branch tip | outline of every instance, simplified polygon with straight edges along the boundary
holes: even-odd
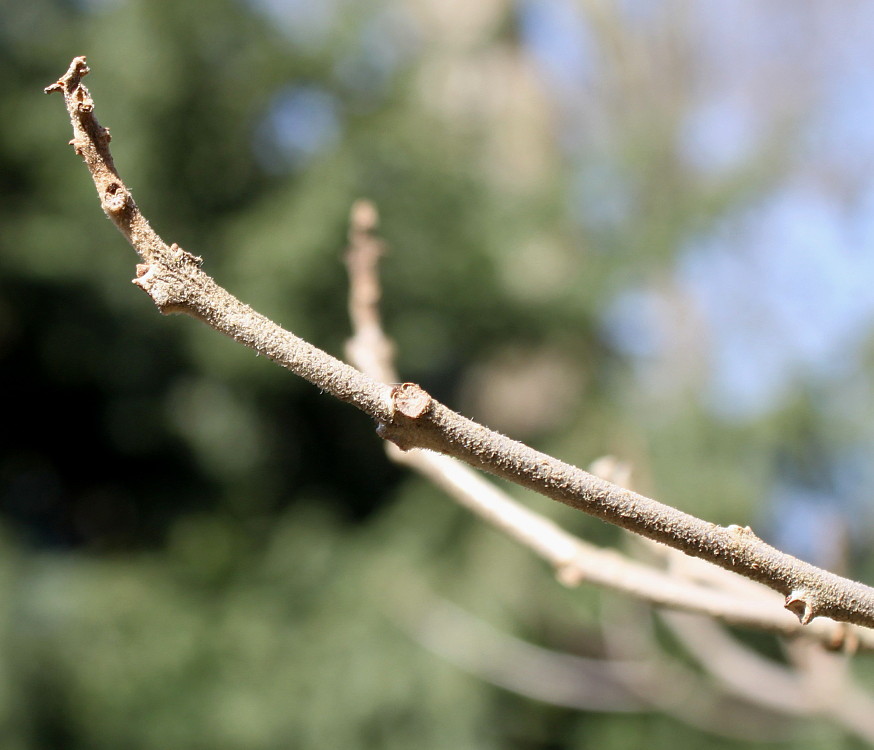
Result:
[[[372,233],[377,229],[379,221],[378,211],[375,204],[371,201],[366,199],[358,199],[353,204],[350,213],[350,235],[358,232],[365,233]]]
[[[68,69],[65,74],[54,83],[44,88],[44,93],[48,94],[55,91],[70,92],[78,86],[82,78],[90,72],[85,56],[74,57]]]

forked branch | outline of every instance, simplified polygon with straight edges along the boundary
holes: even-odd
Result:
[[[60,80],[45,89],[62,92],[75,134],[71,143],[84,161],[94,181],[104,211],[128,240],[142,259],[134,282],[150,295],[162,313],[181,312],[199,318],[218,331],[268,357],[332,395],[359,408],[378,423],[378,433],[404,450],[425,448],[444,453],[640,535],[711,562],[769,586],[785,597],[785,605],[805,624],[818,615],[874,628],[874,589],[814,567],[767,545],[747,527],[715,525],[617,486],[488,429],[450,410],[412,382],[393,387],[377,381],[290,333],[236,299],[201,270],[201,260],[174,244],[169,246],[151,229],[115,168],[109,148],[110,134],[95,119],[93,101],[81,78],[89,72],[84,57],[76,57]]]

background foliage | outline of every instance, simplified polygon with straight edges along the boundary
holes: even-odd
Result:
[[[870,5],[778,2],[744,11],[732,3],[636,2],[372,0],[365,2],[35,0],[2,5],[0,55],[8,82],[0,103],[0,354],[6,406],[0,456],[0,737],[8,748],[567,748],[698,745],[743,746],[655,713],[617,715],[550,707],[492,687],[424,648],[421,635],[435,607],[449,600],[507,633],[582,655],[600,653],[605,599],[593,589],[563,591],[539,562],[455,508],[434,489],[388,465],[368,420],[186,318],[162,318],[130,284],[134,258],[99,209],[89,179],[68,148],[69,126],[57,99],[39,96],[77,54],[87,54],[99,120],[113,131],[115,161],[161,236],[205,258],[205,269],[243,301],[337,355],[348,333],[342,256],[349,207],[361,195],[378,203],[390,252],[384,266],[386,325],[398,344],[400,372],[464,413],[580,465],[609,452],[633,463],[637,489],[715,522],[746,524],[787,550],[871,581],[871,329],[872,149],[866,123],[872,106]],[[616,531],[535,497],[525,500],[574,531],[602,543],[620,539]],[[848,740],[827,724],[798,719],[787,735],[796,747],[837,747]]]

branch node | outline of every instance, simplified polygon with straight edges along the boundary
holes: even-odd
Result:
[[[750,537],[757,538],[750,526],[742,526],[735,524],[730,524],[727,529],[735,533]]]
[[[184,292],[178,288],[173,271],[160,263],[137,264],[136,269],[137,277],[133,279],[132,283],[139,287],[149,295],[160,312],[165,315],[176,312],[185,311],[185,301]]]
[[[797,616],[802,625],[808,624],[817,614],[817,608],[814,597],[807,589],[794,589],[785,599],[784,607]]]
[[[148,293],[151,287],[152,281],[155,274],[155,270],[152,264],[136,264],[136,278],[132,280],[132,283],[138,286]]]
[[[404,429],[409,423],[405,420],[411,420],[415,423],[431,409],[433,402],[432,397],[417,384],[408,382],[392,386],[387,395],[388,405],[388,410],[393,420],[389,423],[381,422],[377,427],[377,433],[382,439],[391,441],[404,452],[421,446],[409,429]],[[396,419],[400,415],[401,419]]]
[[[70,93],[80,84],[81,78],[89,73],[91,69],[87,66],[85,56],[80,56],[73,59],[66,73],[54,83],[44,88],[44,92],[48,94],[57,91],[64,93]]]
[[[116,182],[111,182],[105,190],[103,204],[106,212],[116,214],[121,213],[125,208],[128,203],[129,195],[122,185]]]
[[[432,404],[432,397],[416,383],[403,383],[392,388],[391,395],[394,411],[412,419],[419,419],[429,410]]]
[[[203,258],[184,250],[175,243],[170,246],[170,258],[173,263],[180,267],[188,265],[192,265],[198,268],[202,267],[203,262]]]
[[[584,573],[579,565],[575,565],[571,561],[556,567],[556,580],[562,585],[568,588],[578,588],[585,579]]]

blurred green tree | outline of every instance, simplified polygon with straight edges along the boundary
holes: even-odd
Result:
[[[70,134],[56,102],[36,95],[77,54],[88,54],[100,120],[112,129],[114,154],[139,203],[163,236],[203,256],[210,274],[244,301],[328,351],[339,353],[348,333],[342,253],[350,204],[363,194],[378,204],[391,253],[385,264],[385,314],[404,375],[471,416],[579,464],[611,452],[632,461],[640,489],[719,523],[753,518],[782,462],[804,465],[809,446],[851,440],[832,413],[818,408],[816,383],[757,418],[725,422],[701,398],[708,371],[674,270],[690,242],[733,221],[788,171],[791,127],[779,118],[747,155],[717,174],[696,170],[680,146],[686,115],[699,104],[696,40],[680,2],[643,19],[601,3],[486,2],[192,2],[36,0],[2,5],[0,52],[9,84],[0,103],[0,358],[8,404],[0,453],[0,556],[0,732],[5,746],[19,748],[564,748],[699,745],[746,747],[658,713],[629,716],[545,706],[468,677],[421,646],[416,628],[443,597],[512,634],[584,655],[601,653],[602,601],[593,590],[562,591],[540,563],[386,463],[368,421],[189,320],[156,317],[148,299],[129,288],[132,256],[99,212],[85,174],[64,146]],[[547,50],[562,48],[557,30],[538,44],[550,8],[585,30],[583,96],[550,86]],[[661,303],[661,324],[670,323],[659,356],[638,356],[623,341],[623,300]],[[535,497],[533,506],[590,539],[613,543],[619,533]],[[812,721],[781,727],[803,747],[834,747],[844,730]],[[750,637],[752,645],[773,652],[773,642]]]

